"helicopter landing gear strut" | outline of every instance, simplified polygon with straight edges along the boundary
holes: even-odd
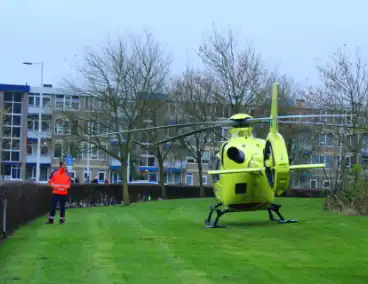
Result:
[[[221,228],[222,226],[217,225],[218,222],[220,217],[230,211],[227,209],[219,209],[223,204],[224,203],[219,203],[214,206],[210,206],[210,211],[208,216],[206,220],[205,219],[205,224],[206,224],[205,228]],[[211,225],[211,218],[214,211],[218,214],[217,215],[213,223]]]
[[[269,219],[272,221],[277,221],[279,223],[294,223],[299,221],[297,220],[285,220],[281,213],[280,212],[281,205],[277,204],[271,204],[273,205],[269,206],[267,210],[269,214]],[[278,215],[279,219],[275,219],[275,218],[272,212],[274,212]]]

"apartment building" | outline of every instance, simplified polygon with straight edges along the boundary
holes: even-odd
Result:
[[[40,110],[40,94],[42,90],[43,96],[41,144],[40,169],[40,181],[45,183],[54,168],[72,152],[73,145],[67,143],[73,133],[73,127],[65,122],[62,116],[62,110],[67,109],[82,114],[89,111],[92,101],[90,97],[69,94],[63,89],[55,88],[49,85],[38,87],[19,85],[0,84],[0,109],[8,109],[3,121],[0,121],[0,132],[3,142],[0,146],[0,155],[2,163],[1,178],[35,180],[36,174],[38,128],[38,114]],[[87,142],[77,146],[82,150],[72,154],[72,166],[70,173],[74,180],[77,176],[80,182],[84,183],[97,176],[100,183],[106,179],[111,183],[120,183],[122,179],[120,161],[108,156],[104,151],[94,150]],[[164,163],[164,176],[166,184],[178,184],[197,185],[199,180],[198,166],[194,158],[185,147],[176,146],[168,153]],[[340,147],[328,134],[320,133],[318,141],[303,146],[303,156],[300,162],[307,163],[326,163],[326,172],[332,172],[338,165],[338,159]],[[159,171],[157,162],[153,154],[141,148],[133,151],[130,158],[130,178],[157,181],[159,177]],[[212,185],[212,178],[208,174],[220,143],[225,139],[229,138],[228,128],[223,128],[209,140],[206,144],[202,158],[202,184],[207,185]],[[329,180],[327,180],[323,170],[315,170],[302,173],[298,176],[293,176],[291,183],[293,187],[308,188],[318,188],[328,186]],[[306,108],[300,100],[296,107],[283,111],[296,114],[326,113],[325,110]],[[229,117],[231,113],[230,108],[222,105],[214,105],[213,116],[219,119]],[[165,113],[171,118],[176,114],[180,106],[168,101]],[[364,165],[368,165],[368,147],[363,147],[359,157],[359,162]],[[106,145],[113,150],[117,144],[117,139],[112,138],[105,141]],[[351,153],[347,153],[345,159],[348,165],[352,164]],[[257,116],[254,107],[244,111]],[[161,94],[159,98],[167,100],[167,96]],[[327,123],[338,123],[328,118]],[[368,135],[364,138],[368,146]],[[173,136],[168,130],[167,136]]]
[[[46,183],[51,172],[56,168],[61,160],[65,160],[70,153],[73,145],[69,143],[73,130],[71,125],[65,122],[61,112],[66,109],[80,113],[88,112],[91,102],[90,97],[68,94],[64,89],[54,88],[50,85],[39,87],[4,84],[0,84],[0,108],[9,110],[0,126],[3,143],[0,149],[1,159],[4,163],[1,172],[1,179],[26,180],[35,180],[36,176],[37,150],[37,140],[39,136],[38,125],[39,110],[42,114],[40,169],[40,183]],[[72,167],[70,171],[72,179],[78,177],[81,184],[96,176],[101,183],[106,179],[111,183],[121,183],[121,165],[119,161],[106,155],[104,151],[95,150],[86,143],[82,143],[79,148],[83,149],[72,156]],[[196,184],[196,170],[197,166],[190,157],[186,157],[181,149],[170,152],[164,162],[165,182],[169,184]],[[152,153],[140,150],[131,161],[131,178],[141,178],[152,181],[158,181],[158,167],[157,162]],[[203,157],[204,173],[209,162],[209,153],[206,152]],[[109,147],[114,148],[118,142],[112,138],[105,140]],[[40,94],[42,90],[43,106],[40,111]],[[209,182],[207,175],[203,176],[204,185]]]
[[[27,130],[24,126],[26,123],[28,94],[30,89],[29,86],[18,85],[0,84],[0,110],[5,111],[4,119],[0,119],[0,135],[2,142],[0,146],[1,178],[7,178],[20,179],[23,175],[24,177],[26,160],[24,155],[25,151],[24,142],[27,137]]]

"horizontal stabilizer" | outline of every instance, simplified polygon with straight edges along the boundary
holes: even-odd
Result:
[[[289,168],[291,170],[308,169],[317,168],[325,168],[325,164],[306,164],[302,165],[290,165]]]
[[[260,168],[245,168],[247,169],[242,169],[224,170],[218,170],[210,171],[207,173],[211,175],[216,174],[223,174],[240,173],[248,173],[246,172],[255,173],[261,173],[262,171],[262,169]]]

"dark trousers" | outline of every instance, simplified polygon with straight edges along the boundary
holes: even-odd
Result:
[[[49,221],[52,222],[54,221],[57,204],[59,203],[60,207],[60,220],[63,221],[65,220],[65,208],[67,197],[66,195],[61,195],[53,194],[52,197],[51,204],[51,208],[49,216]]]

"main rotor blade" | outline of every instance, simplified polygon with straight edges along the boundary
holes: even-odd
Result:
[[[176,136],[160,141],[156,143],[157,145],[165,143],[182,138],[198,133],[213,129],[218,128],[216,127],[220,127],[223,125],[214,125],[216,126],[211,126],[204,128],[198,129],[193,131],[187,132],[183,134]]]
[[[276,118],[281,119],[288,119],[293,118],[291,119],[304,118],[311,118],[334,117],[347,117],[352,115],[342,114],[319,114],[321,115],[315,114],[317,115],[289,115],[279,116]]]
[[[330,126],[343,127],[348,128],[352,128],[354,127],[345,125],[337,124],[329,124],[321,122],[317,122],[301,121],[278,121],[278,123],[285,124],[297,124],[304,125],[319,125]]]
[[[177,127],[186,127],[200,125],[205,125],[214,124],[231,126],[236,125],[236,121],[226,120],[220,120],[218,121],[207,121],[188,123],[168,125],[166,125],[153,127],[134,129],[116,132],[113,132],[101,134],[90,136],[92,137],[111,136],[109,135],[120,134],[129,133],[145,131],[156,130],[161,129],[165,129]]]

